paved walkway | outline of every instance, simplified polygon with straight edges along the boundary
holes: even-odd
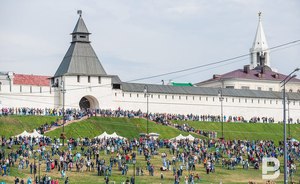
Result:
[[[80,119],[69,121],[66,122],[64,126],[67,126],[73,123],[88,119],[88,116],[85,116]],[[45,133],[50,132],[58,128],[61,128],[62,126],[63,125],[59,126],[55,126],[50,128],[52,129],[45,131]]]
[[[157,123],[156,121],[148,119],[148,121],[159,125],[171,127],[172,128],[178,130],[182,132],[189,133],[189,134],[199,136],[203,139],[207,139],[209,138],[203,135],[199,134],[198,134],[194,132],[189,132],[181,130],[180,130],[177,128],[173,126],[168,124],[166,125],[160,124],[162,123]],[[142,118],[142,119],[147,120],[147,118],[143,117]],[[197,138],[196,136],[195,138]]]

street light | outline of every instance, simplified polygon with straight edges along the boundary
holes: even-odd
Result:
[[[34,159],[33,172],[34,176],[33,180],[36,181],[35,176],[36,173],[35,172],[36,162],[35,164],[36,156],[36,151],[34,151]]]
[[[288,94],[286,98],[287,99],[288,111],[287,109],[288,113],[288,138],[290,141],[291,137],[290,126],[291,122],[290,117],[290,103],[291,101],[289,99]]]
[[[64,130],[65,120],[65,92],[66,92],[65,88],[65,84],[63,80],[61,82],[61,86],[62,90],[61,91],[63,95],[63,106],[62,110],[63,122],[63,127],[61,135],[61,137],[63,141],[63,147],[64,145],[64,141],[66,137],[65,134]]]
[[[148,114],[149,104],[149,96],[148,87],[146,84],[144,87],[144,95],[146,96],[147,100],[147,115],[146,113],[147,119],[147,137],[149,134],[149,130],[148,126],[149,120]]]
[[[64,130],[65,120],[65,95],[66,91],[65,88],[65,84],[62,78],[60,86],[57,78],[56,81],[56,83],[55,83],[51,86],[55,88],[60,88],[60,92],[62,92],[63,96],[62,112],[63,126],[62,132],[60,136],[60,137],[63,141],[63,147],[64,145],[64,141],[66,137],[65,134]]]
[[[280,82],[281,85],[282,83],[281,87],[283,87],[283,116],[284,130],[283,134],[284,132],[284,184],[286,184],[288,183],[287,172],[287,145],[286,128],[286,92],[285,85],[293,78],[297,76],[295,75],[291,75],[300,70],[300,68],[297,68],[289,74],[285,79]]]
[[[223,129],[224,129],[223,125],[224,121],[223,112],[223,103],[224,97],[223,96],[222,89],[221,87],[218,91],[218,94],[219,100],[221,103],[221,123],[222,135],[221,139],[224,139],[224,133]]]
[[[40,179],[40,168],[41,162],[41,158],[39,156],[39,184],[41,180]]]
[[[134,159],[132,160],[133,164],[133,178],[135,184],[135,177],[136,163],[136,159]]]

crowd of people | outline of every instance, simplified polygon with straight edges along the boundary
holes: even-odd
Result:
[[[172,173],[175,184],[183,182],[188,184],[200,181],[202,176],[197,171],[202,169],[208,174],[213,174],[217,171],[215,166],[218,165],[225,169],[233,170],[238,168],[247,170],[250,166],[255,169],[259,169],[263,157],[273,157],[277,158],[283,156],[283,145],[276,146],[273,141],[224,140],[212,139],[206,140],[196,139],[193,141],[186,139],[168,141],[160,139],[136,138],[130,140],[126,139],[116,138],[101,139],[95,138],[91,139],[87,138],[70,138],[68,142],[68,149],[63,149],[60,145],[59,139],[51,139],[46,137],[40,138],[23,137],[9,138],[2,136],[0,140],[1,147],[0,154],[0,166],[2,175],[10,175],[10,167],[17,167],[20,171],[27,169],[31,174],[35,174],[34,179],[26,178],[27,183],[33,180],[36,182],[40,180],[43,183],[50,184],[60,182],[57,178],[51,178],[51,174],[55,169],[59,172],[65,183],[69,183],[69,177],[67,177],[69,172],[96,172],[98,176],[103,176],[108,181],[115,172],[119,172],[121,175],[128,176],[129,165],[133,164],[137,157],[143,157],[144,160],[143,165],[139,164],[135,171],[137,176],[142,176],[148,174],[150,176],[159,176],[163,181],[166,172]],[[296,165],[300,160],[300,147],[299,143],[290,141],[288,144],[288,167],[289,175],[294,175],[296,171]],[[37,176],[38,163],[34,159],[41,159],[43,167],[46,173],[41,178]],[[159,166],[153,164],[152,160],[155,155],[161,157],[161,165]],[[135,182],[134,178],[127,178],[130,184]],[[12,145],[18,146],[18,149],[2,149],[5,148],[12,148]],[[159,151],[163,148],[169,152]],[[25,179],[15,178],[21,181]]]
[[[215,116],[205,116],[156,113],[149,113],[149,115],[140,111],[129,111],[120,109],[114,110],[107,110],[81,111],[69,109],[66,112],[66,120],[70,118],[80,118],[84,116],[91,116],[141,118],[146,118],[164,126],[170,126],[186,132],[191,132],[206,136],[210,138],[209,140],[195,139],[192,141],[188,139],[173,140],[153,139],[147,137],[130,139],[120,138],[69,138],[66,148],[61,147],[60,139],[56,138],[52,139],[48,137],[9,137],[1,136],[0,143],[1,147],[0,152],[0,169],[2,176],[9,175],[12,167],[16,167],[20,170],[28,170],[30,174],[34,174],[34,178],[15,178],[15,183],[32,183],[55,184],[62,180],[55,178],[51,178],[51,173],[55,170],[59,172],[64,183],[69,183],[68,172],[96,172],[98,176],[104,177],[106,183],[109,183],[111,176],[117,172],[127,178],[124,182],[130,184],[135,184],[135,177],[128,177],[129,166],[136,162],[138,156],[144,158],[143,164],[139,164],[135,169],[136,176],[141,176],[148,175],[152,177],[159,176],[163,181],[167,172],[172,173],[174,180],[174,184],[184,183],[191,184],[200,181],[203,176],[199,175],[199,170],[204,170],[206,174],[213,174],[217,172],[216,165],[229,170],[254,168],[259,170],[263,157],[283,157],[283,144],[276,145],[272,140],[261,140],[257,141],[243,140],[230,140],[216,139],[217,136],[215,132],[199,130],[191,126],[187,122],[183,124],[176,124],[174,120],[187,121],[219,121],[221,117]],[[296,173],[297,169],[296,164],[300,162],[300,146],[299,142],[289,141],[287,146],[288,152],[288,173],[291,177]],[[15,114],[20,115],[36,115],[43,114],[59,116],[62,111],[49,109],[44,111],[40,109],[17,108],[6,111],[7,115]],[[35,160],[41,160],[42,168],[45,168],[45,174],[41,176],[37,176],[37,170],[39,165]],[[57,125],[57,121],[45,124],[38,128],[43,131]],[[156,165],[152,162],[154,157],[161,157],[161,165]],[[264,117],[262,118],[256,118],[255,121],[271,122],[271,119]],[[243,117],[228,117],[236,121],[244,121]],[[167,149],[169,152],[161,152],[162,148]],[[228,120],[224,115],[224,120]]]
[[[184,115],[184,114],[159,113],[158,113],[149,113],[149,117],[158,117],[163,116],[169,120],[192,121],[220,122],[239,122],[262,123],[274,123],[274,117],[253,117],[248,120],[241,116],[234,116],[230,115],[228,116],[224,115],[222,118],[220,115],[214,115],[204,114],[206,115],[188,114]],[[70,120],[75,119],[79,119],[87,114],[89,116],[96,115],[112,117],[126,117],[130,118],[137,117],[144,117],[148,115],[140,110],[135,111],[131,110],[125,110],[118,108],[117,110],[105,109],[98,109],[92,110],[90,109],[82,110],[74,108],[70,109],[69,108],[65,110],[66,118]],[[2,107],[4,108],[0,108],[0,115],[35,115],[58,116],[62,116],[62,109],[54,108],[30,108],[26,107],[10,108]],[[296,119],[296,123],[300,123],[300,119]],[[289,122],[293,122],[293,120],[289,118]]]
[[[10,108],[2,107],[4,108],[0,108],[0,116],[3,115],[3,116],[12,115],[35,115],[54,116],[61,116],[63,115],[63,111],[62,109],[54,108],[32,108],[26,107]],[[84,116],[93,112],[89,111],[83,111],[78,109],[72,108],[73,109],[67,108],[65,111],[66,119],[70,120],[75,119],[79,119]]]

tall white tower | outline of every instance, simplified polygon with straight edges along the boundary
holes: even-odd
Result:
[[[267,43],[265,34],[263,28],[261,19],[262,17],[261,12],[258,13],[259,20],[257,29],[255,37],[252,48],[250,49],[251,57],[251,61],[250,65],[251,69],[262,66],[267,66],[271,68],[270,63],[270,61],[269,48]]]

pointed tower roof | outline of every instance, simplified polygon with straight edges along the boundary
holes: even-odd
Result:
[[[78,10],[79,18],[73,31],[72,34],[81,33],[91,34],[88,32],[88,30],[82,18],[82,11],[80,10]]]
[[[81,10],[79,14],[80,15],[76,25],[72,34],[72,41],[70,46],[61,63],[54,76],[57,77],[67,75],[83,75],[98,76],[102,76],[107,75],[97,56],[90,43],[89,38],[89,33],[86,27],[81,15]]]
[[[259,17],[259,20],[257,29],[255,37],[252,48],[253,51],[261,50],[260,51],[267,49],[268,49],[268,45],[267,43],[265,34],[263,28],[261,19],[262,13],[260,12],[258,13]]]

